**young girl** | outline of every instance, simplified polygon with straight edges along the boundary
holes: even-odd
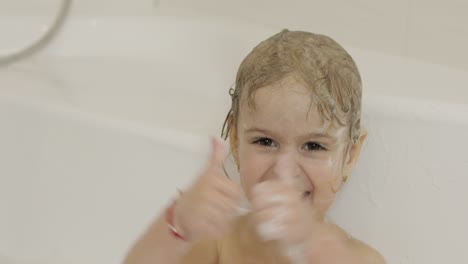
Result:
[[[206,167],[189,189],[181,193],[179,197],[152,225],[130,251],[124,263],[129,264],[185,263],[189,264],[268,263],[360,263],[385,263],[381,255],[366,244],[350,237],[342,229],[326,220],[326,214],[342,184],[346,181],[357,159],[366,136],[360,125],[361,105],[361,80],[356,64],[348,53],[338,44],[327,36],[298,31],[284,30],[262,42],[250,52],[240,65],[237,75],[235,89],[231,89],[232,107],[227,117],[223,134],[229,140],[232,153],[240,174],[241,187],[223,175],[224,148],[222,142],[213,138],[213,154]],[[239,208],[244,192],[250,205],[248,214],[241,214]]]

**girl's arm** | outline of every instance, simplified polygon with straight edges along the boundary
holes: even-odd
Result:
[[[190,244],[182,240],[175,238],[169,231],[164,214],[162,214],[149,228],[143,235],[133,246],[129,252],[124,262],[126,264],[137,264],[174,263],[179,263],[183,257],[191,248]]]
[[[209,264],[213,264],[217,263],[217,251],[216,242],[212,240],[201,241],[194,244],[184,241],[175,237],[168,231],[168,227],[163,214],[153,223],[145,233],[133,246],[126,257],[124,264],[155,264],[159,263],[172,264],[194,264],[198,263]]]

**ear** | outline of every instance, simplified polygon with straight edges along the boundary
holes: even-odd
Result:
[[[346,156],[346,161],[344,165],[344,169],[343,173],[344,179],[345,181],[349,176],[357,161],[360,155],[362,147],[363,146],[368,134],[367,129],[362,129],[362,131],[358,139],[350,148]]]

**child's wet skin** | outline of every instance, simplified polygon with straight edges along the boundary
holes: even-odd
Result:
[[[341,183],[342,175],[342,169],[346,139],[346,127],[335,127],[321,117],[313,106],[311,108],[311,90],[294,78],[288,77],[278,83],[258,90],[255,95],[255,108],[241,102],[238,135],[238,159],[242,185],[247,194],[251,198],[251,191],[254,186],[266,181],[282,179],[287,181],[296,188],[298,192],[306,196],[313,206],[323,213],[329,208],[335,196],[333,189],[337,189]]]

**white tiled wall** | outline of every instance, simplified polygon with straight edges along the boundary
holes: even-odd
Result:
[[[74,0],[73,15],[94,16],[145,16],[168,15],[199,16],[227,16],[281,28],[302,29],[331,35],[340,42],[349,45],[403,56],[407,56],[468,70],[468,53],[465,49],[468,45],[468,1],[462,0],[395,0],[391,1],[377,0],[331,0],[327,1],[311,0],[236,0],[80,0]],[[0,16],[11,15],[52,15],[57,8],[61,0],[0,0]]]

